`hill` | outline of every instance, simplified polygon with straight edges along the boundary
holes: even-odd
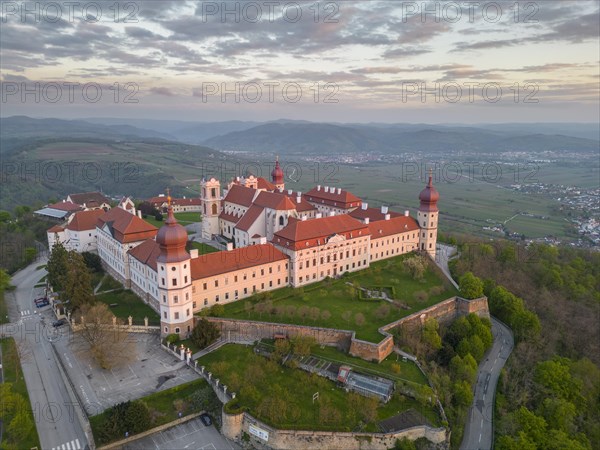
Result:
[[[372,152],[386,154],[423,151],[434,152],[454,152],[458,151],[484,153],[518,151],[533,152],[563,150],[589,153],[598,151],[599,143],[595,140],[568,136],[537,133],[533,134],[512,133],[473,127],[449,127],[434,125],[344,125],[312,123],[283,122],[285,123],[269,123],[243,130],[231,132],[205,140],[204,144],[216,149],[255,152],[276,152],[282,154],[310,154],[353,153]]]

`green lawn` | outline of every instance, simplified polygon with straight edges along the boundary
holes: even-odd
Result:
[[[201,222],[200,212],[182,212],[180,213],[176,213],[174,214],[179,223],[184,226],[189,224]],[[163,214],[163,221],[156,220],[153,216],[148,215],[144,220],[158,228],[163,226],[167,216],[166,214]]]
[[[236,398],[240,408],[245,408],[253,415],[271,425],[281,429],[296,429],[350,431],[358,428],[361,419],[369,422],[366,430],[377,431],[376,422],[411,408],[415,408],[423,414],[434,424],[440,423],[436,412],[429,407],[420,405],[414,400],[396,393],[386,405],[356,394],[349,394],[328,379],[301,370],[282,366],[271,360],[255,354],[251,348],[243,345],[229,344],[198,359],[198,364],[204,366],[233,392],[236,392]],[[375,416],[368,420],[362,415],[370,410],[375,410]],[[316,391],[320,394],[318,400],[313,403],[313,395]]]
[[[198,249],[199,251],[199,255],[203,255],[206,254],[221,251],[207,244],[199,242],[193,241],[192,240],[191,247],[194,249]]]
[[[110,290],[120,289],[124,286],[107,273],[106,274],[101,275],[93,287],[95,287],[101,280],[101,284],[98,292],[102,293],[102,292]]]
[[[170,422],[179,418],[178,414],[173,401],[180,399],[184,401],[182,415],[185,416],[192,413],[198,412],[190,403],[186,401],[190,396],[200,388],[208,386],[204,379],[198,379],[178,386],[155,393],[140,399],[147,405],[154,419],[151,424],[150,428],[156,427]],[[90,418],[90,422],[96,443],[101,445],[110,442],[102,432],[106,427],[107,411]]]
[[[323,281],[298,289],[287,287],[266,294],[272,298],[266,301],[261,294],[242,300],[224,305],[224,317],[282,323],[292,323],[356,331],[357,338],[373,342],[380,342],[384,337],[377,331],[380,327],[457,294],[456,290],[431,267],[426,272],[423,281],[416,281],[408,274],[403,271],[403,262],[408,254],[371,264],[370,268],[340,279]],[[380,300],[359,300],[354,288],[345,283],[356,281],[363,287],[394,286],[396,299],[405,305],[408,309]],[[430,295],[425,300],[417,300],[414,294],[423,291],[428,292],[439,285],[443,292]],[[270,300],[272,305],[267,312],[257,311],[254,305]],[[315,310],[314,316],[301,317],[301,309]],[[360,327],[356,323],[357,313],[362,313],[366,321]],[[389,314],[381,315],[376,312],[383,305],[389,306]],[[351,311],[351,317],[347,321],[342,315],[347,311]],[[323,318],[323,311],[329,311],[330,317]],[[295,307],[295,311],[289,312],[288,307]],[[253,310],[246,309],[253,304]],[[315,308],[319,310],[318,318]]]
[[[188,224],[201,222],[201,216],[200,212],[181,212],[179,213],[175,213],[175,217],[181,224],[186,225]]]
[[[13,445],[2,446],[2,448],[31,448],[36,447],[40,448],[39,440],[30,402],[26,384],[24,380],[15,342],[13,338],[0,339],[0,344],[2,351],[2,360],[4,381],[0,388],[2,391],[3,409],[5,414],[3,428],[4,432],[2,444],[9,443]],[[18,428],[18,434],[11,434],[10,422],[20,411],[25,415],[20,422]],[[21,402],[25,403],[19,407]],[[11,389],[6,392],[5,389]]]
[[[147,305],[135,294],[130,290],[121,289],[123,290],[114,291],[102,294],[96,296],[96,299],[108,305],[117,304],[117,306],[109,308],[117,317],[123,319],[127,324],[128,316],[132,315],[134,325],[144,325],[144,317],[148,317],[149,321],[149,325],[160,325],[160,317],[151,307]]]

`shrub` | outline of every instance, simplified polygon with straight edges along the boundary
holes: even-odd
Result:
[[[179,341],[180,339],[180,338],[179,334],[175,333],[171,334],[169,334],[165,339],[168,344],[173,344]]]
[[[421,301],[422,302],[427,301],[429,297],[427,293],[427,292],[421,290],[414,293],[414,296],[417,301]]]
[[[401,365],[398,363],[392,363],[391,366],[391,370],[396,374],[400,374],[401,370]]]

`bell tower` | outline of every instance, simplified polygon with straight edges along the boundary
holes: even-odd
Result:
[[[206,239],[211,239],[213,235],[219,234],[219,215],[221,211],[221,193],[220,182],[214,178],[208,180],[202,179],[200,187],[201,187],[202,211],[202,237]]]
[[[186,250],[187,238],[187,231],[174,217],[170,194],[168,200],[168,215],[167,219],[156,235],[156,241],[159,245],[160,252],[157,258],[157,277],[161,319],[161,336],[175,333],[183,337],[189,336],[194,325],[192,294],[191,261],[189,254]]]
[[[439,211],[437,205],[439,198],[439,194],[432,183],[432,173],[430,168],[428,183],[419,195],[420,205],[417,215],[417,220],[420,228],[419,235],[419,249],[424,252],[427,252],[432,259],[435,259],[436,253],[437,234],[438,224],[438,217]]]
[[[272,172],[271,173],[272,180],[272,184],[274,184],[277,190],[282,191],[285,189],[284,176],[283,170],[281,169],[280,164],[278,158],[278,156],[276,156],[275,166]]]

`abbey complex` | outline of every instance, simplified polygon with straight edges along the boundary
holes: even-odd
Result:
[[[153,203],[164,203],[168,217],[160,229],[143,220],[130,199],[123,199],[116,208],[109,209],[105,200],[99,193],[75,194],[64,201],[47,207],[45,213],[67,221],[62,225],[56,225],[48,230],[49,249],[59,240],[70,250],[97,252],[108,272],[126,287],[131,289],[160,314],[162,335],[177,333],[184,337],[194,328],[194,314],[213,305],[233,302],[260,292],[288,286],[297,287],[367,268],[371,262],[418,250],[435,257],[437,236],[439,195],[432,183],[432,176],[419,195],[420,204],[416,216],[389,211],[387,207],[371,208],[358,197],[343,189],[319,185],[305,193],[286,190],[283,171],[277,160],[269,181],[252,175],[232,180],[225,187],[215,178],[201,180],[201,199],[172,199],[168,197],[156,197]],[[173,214],[179,211],[197,211],[202,213],[202,239],[227,242],[226,250],[203,255],[194,249],[187,251],[188,234],[186,228],[179,224]]]

